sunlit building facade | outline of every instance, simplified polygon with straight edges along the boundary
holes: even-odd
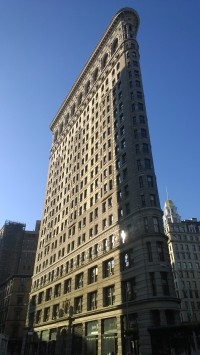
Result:
[[[139,60],[139,48],[136,39],[139,22],[138,14],[133,9],[125,8],[118,12],[114,17],[51,124],[53,139],[50,155],[48,176],[42,221],[34,272],[28,318],[29,340],[26,354],[32,354],[36,348],[42,354],[126,354],[135,354],[150,355],[152,346],[150,328],[175,324],[179,319],[179,305],[175,293],[166,238],[164,231],[152,155]]]
[[[0,354],[20,354],[21,350],[26,320],[27,308],[29,300],[29,293],[31,288],[31,284],[38,239],[40,223],[38,220],[34,231],[29,231],[25,230],[25,224],[11,221],[6,221],[4,225],[0,230]]]
[[[177,295],[181,300],[180,308],[182,312],[180,313],[182,322],[200,322],[200,247],[200,222],[195,218],[185,220],[181,220],[181,218],[173,201],[168,199],[165,203],[164,210],[164,222],[165,232],[168,237],[168,243],[171,263],[172,265],[174,279]]]

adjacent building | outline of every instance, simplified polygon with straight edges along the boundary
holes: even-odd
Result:
[[[44,207],[35,264],[27,324],[29,332],[25,353],[31,355],[36,351],[41,354],[130,354],[157,354],[156,346],[164,354],[166,349],[160,338],[155,340],[153,331],[159,327],[173,326],[179,319],[179,303],[175,293],[173,278],[170,266],[167,238],[164,233],[150,140],[139,59],[139,47],[136,39],[139,22],[139,17],[133,9],[124,8],[115,15],[52,122],[51,129],[53,135]]]
[[[3,354],[15,354],[19,355],[21,351],[22,340],[24,332],[30,290],[36,251],[40,224],[41,223],[37,222],[35,231],[25,231],[25,224],[16,222],[6,221],[0,232],[0,341],[1,339],[0,348]]]
[[[181,300],[181,318],[182,322],[193,322],[200,321],[200,221],[194,218],[182,221],[176,207],[172,201],[168,199],[165,203],[164,210],[164,220],[165,232],[168,237],[168,243],[170,256],[177,295]]]

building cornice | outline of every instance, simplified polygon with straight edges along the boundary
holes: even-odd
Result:
[[[86,63],[78,78],[75,82],[56,115],[50,125],[50,129],[53,131],[54,128],[61,115],[63,114],[66,109],[67,104],[72,101],[73,97],[76,96],[77,91],[82,84],[92,68],[94,68],[94,63],[99,56],[102,50],[105,46],[105,43],[110,39],[111,35],[119,22],[123,19],[123,17],[129,15],[127,14],[134,15],[135,17],[136,23],[135,30],[135,34],[136,36],[139,25],[139,17],[137,13],[134,9],[130,8],[126,7],[128,8],[123,8],[116,13],[107,29],[106,30],[103,35],[102,38],[94,50],[92,54]]]

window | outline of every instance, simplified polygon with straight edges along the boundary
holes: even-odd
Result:
[[[151,163],[150,159],[144,159],[144,163],[145,169],[151,169]]]
[[[154,232],[158,233],[159,231],[159,227],[158,218],[157,217],[153,217],[153,222]]]
[[[119,101],[122,97],[122,92],[120,91],[118,95],[118,99]]]
[[[85,93],[87,94],[89,92],[90,88],[90,81],[88,81],[85,87]]]
[[[168,278],[168,273],[166,272],[162,272],[160,273],[161,277],[161,281],[163,293],[165,295],[169,295],[169,291]]]
[[[36,324],[39,324],[41,322],[42,318],[42,311],[40,310],[36,312]]]
[[[145,232],[148,232],[149,228],[148,223],[148,218],[146,217],[144,217],[144,226]]]
[[[140,87],[141,85],[140,86],[140,81],[138,80],[136,80],[136,87]]]
[[[120,189],[117,193],[117,199],[119,202],[122,198],[122,191]]]
[[[120,115],[120,122],[121,124],[124,120],[124,116],[123,113],[121,114]]]
[[[111,286],[104,288],[104,306],[108,306],[116,304],[115,303],[115,288],[113,284],[112,286]]]
[[[152,293],[153,296],[156,296],[157,294],[156,285],[155,278],[155,274],[154,272],[150,272],[149,274],[150,276],[150,281]]]
[[[108,198],[108,208],[111,208],[112,206],[112,197]]]
[[[75,277],[75,289],[79,289],[79,288],[83,287],[83,273],[79,273],[81,274],[77,274]]]
[[[139,176],[139,187],[142,188],[143,188],[143,177],[141,176]]]
[[[94,227],[94,235],[97,235],[98,233],[98,225],[97,223]],[[95,216],[95,218],[96,218],[96,217]]]
[[[110,249],[114,249],[113,248],[115,244],[115,239],[114,235],[110,235],[108,238],[108,244]]]
[[[158,256],[158,260],[160,261],[164,261],[164,253],[163,242],[159,241],[156,242]]]
[[[128,302],[134,300],[136,297],[136,289],[135,291],[136,285],[135,278],[133,278],[128,280],[124,282],[123,283],[122,287],[123,293],[123,300],[124,302]]]
[[[136,144],[135,147],[136,154],[138,154],[140,151],[140,145],[138,144]]]
[[[141,131],[141,137],[143,138],[147,138],[147,133],[146,129],[142,128]]]
[[[83,296],[79,296],[78,298],[77,296],[74,300],[74,309],[75,313],[81,313],[83,308]]]
[[[122,207],[118,209],[118,217],[119,219],[122,218],[124,213],[123,212],[123,208]]]
[[[137,161],[137,168],[139,172],[142,168],[141,160],[139,158]]]
[[[126,160],[126,154],[125,152],[122,156],[122,164],[125,164]]]
[[[153,187],[154,186],[153,183],[153,177],[148,175],[147,178],[147,183],[148,187]]]
[[[102,229],[104,230],[105,229],[107,225],[107,220],[105,219],[107,218],[103,219],[102,224]]]
[[[59,316],[59,304],[55,304],[54,306],[53,304],[52,318],[53,319],[57,319]]]
[[[153,261],[152,250],[151,242],[147,242],[146,244],[147,248],[148,260],[149,262]]]
[[[93,75],[93,80],[96,81],[98,76],[98,68],[96,68]]]
[[[141,195],[141,203],[142,207],[146,207],[145,195]]]
[[[114,275],[114,258],[111,258],[111,259],[104,261],[103,266],[103,271],[104,275],[103,276],[104,278],[107,277]]]
[[[88,310],[95,310],[97,307],[97,291],[95,291],[88,294]]]
[[[156,205],[156,199],[154,194],[151,194],[150,197],[150,205],[151,207],[155,207]]]
[[[122,101],[119,105],[119,111],[122,111],[123,109],[123,105]]]
[[[90,228],[89,233],[89,238],[92,238],[93,236],[93,228]]]
[[[71,278],[66,280],[64,282],[64,294],[71,292]]]
[[[126,142],[124,138],[121,142],[121,149],[127,148],[126,147]]]
[[[130,203],[126,203],[125,206],[126,215],[129,215],[131,212]]]
[[[103,252],[105,252],[109,250],[108,244],[108,240],[107,239],[103,239]]]
[[[144,109],[144,107],[142,103],[138,103],[138,109],[139,111],[143,111]]]
[[[95,266],[91,268],[88,270],[88,284],[89,284],[93,283],[97,281],[98,274],[98,270],[97,266]]]
[[[128,176],[128,169],[127,168],[123,169],[123,173],[122,171],[123,175],[123,180],[126,180]]]
[[[137,140],[138,136],[138,130],[136,128],[134,131],[134,138],[136,138]]]
[[[113,223],[113,215],[109,215],[108,222],[109,220],[109,225],[112,225]]]
[[[105,213],[106,211],[106,202],[103,202],[102,205],[102,212]]]
[[[59,297],[61,293],[61,283],[60,283],[56,285],[55,284],[54,293],[54,297]]]
[[[44,309],[44,314],[43,321],[45,322],[49,320],[50,312],[50,307],[48,307]]]
[[[134,265],[134,258],[133,251],[134,250],[130,249],[128,250],[121,255],[121,266],[122,270],[126,270],[133,267]]]
[[[120,129],[120,134],[122,137],[125,133],[125,129],[123,125]]]
[[[124,186],[124,193],[126,199],[129,195],[129,188],[128,184]]]
[[[40,292],[38,296],[38,304],[41,304],[43,301],[44,292]]]
[[[168,325],[173,325],[175,322],[174,311],[172,310],[167,310],[165,311],[166,321]]]
[[[140,114],[139,119],[140,124],[145,124],[145,118],[142,114],[141,116]]]
[[[142,145],[142,149],[143,153],[149,153],[149,145],[147,143],[143,143]]]
[[[158,310],[152,310],[151,313],[152,322],[154,326],[160,326],[160,311]]]

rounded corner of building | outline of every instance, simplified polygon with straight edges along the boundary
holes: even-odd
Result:
[[[120,16],[124,13],[133,13],[131,14],[135,15],[135,17],[137,21],[137,29],[139,28],[140,22],[140,18],[138,12],[134,9],[130,7],[126,7],[122,8],[118,11],[117,12],[114,17],[115,20],[118,16]]]

